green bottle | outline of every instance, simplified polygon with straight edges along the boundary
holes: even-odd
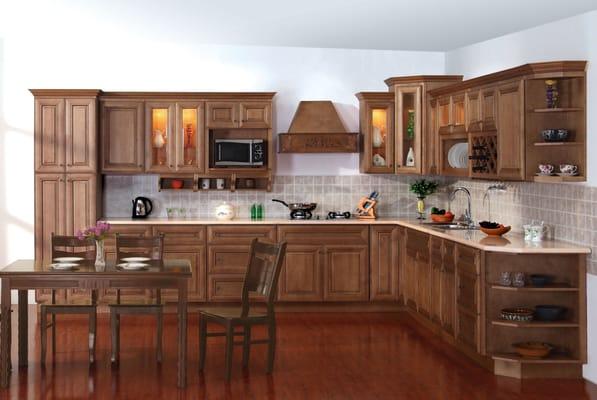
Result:
[[[253,203],[250,208],[250,216],[251,220],[255,220],[257,217],[257,207],[255,203]]]
[[[260,220],[264,218],[264,207],[260,202],[256,207],[256,218]]]

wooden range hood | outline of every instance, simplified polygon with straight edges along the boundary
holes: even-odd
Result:
[[[347,132],[337,113],[332,101],[301,101],[291,123],[288,133],[283,133],[278,135],[280,153],[353,153],[358,152],[359,133]]]

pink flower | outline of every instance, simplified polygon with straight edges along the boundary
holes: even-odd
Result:
[[[85,237],[84,233],[80,230],[78,230],[76,234],[76,235],[79,240],[83,240]]]

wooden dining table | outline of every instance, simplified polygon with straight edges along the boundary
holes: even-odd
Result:
[[[170,259],[161,261],[149,261],[149,267],[143,270],[123,270],[113,261],[107,261],[105,266],[95,266],[93,262],[82,263],[73,270],[54,270],[49,262],[34,260],[17,260],[0,270],[1,289],[0,348],[0,387],[8,388],[11,368],[11,290],[18,290],[18,367],[27,367],[28,359],[28,290],[45,289],[81,289],[98,290],[135,288],[154,289],[176,289],[178,293],[178,386],[182,388],[186,386],[187,324],[187,281],[192,275],[190,261]]]

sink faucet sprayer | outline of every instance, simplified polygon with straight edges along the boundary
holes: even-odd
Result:
[[[451,202],[454,200],[456,193],[460,191],[464,192],[467,196],[467,208],[465,212],[464,218],[467,225],[469,226],[473,226],[474,222],[472,218],[471,203],[471,196],[470,192],[467,188],[463,187],[456,187],[452,192],[449,197],[449,201]]]

